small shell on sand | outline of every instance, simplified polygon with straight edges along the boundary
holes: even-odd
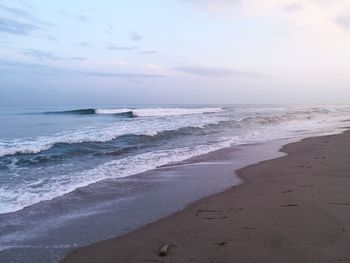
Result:
[[[163,245],[159,251],[159,255],[162,256],[166,256],[169,252],[170,244],[165,244],[164,247]]]

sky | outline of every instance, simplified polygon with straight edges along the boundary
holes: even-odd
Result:
[[[73,0],[0,0],[0,105],[93,105],[158,104],[286,104],[348,104],[350,99],[350,1],[346,0],[127,0]]]

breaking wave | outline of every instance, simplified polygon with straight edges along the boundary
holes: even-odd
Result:
[[[45,112],[45,114],[60,114],[81,115],[106,114],[113,115],[125,116],[130,117],[152,117],[173,116],[177,116],[195,114],[215,113],[220,112],[224,110],[223,108],[211,108],[206,108],[143,108],[137,109],[127,108],[107,109],[109,108],[103,109],[96,109],[92,108],[72,110],[63,111]]]

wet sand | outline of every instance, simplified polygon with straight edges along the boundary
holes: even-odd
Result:
[[[266,161],[241,169],[237,173],[244,181],[243,185],[198,201],[179,212],[120,237],[104,241],[72,251],[62,262],[105,262],[265,262],[350,262],[350,131],[343,134],[310,138],[283,147],[282,151],[289,155],[277,159]],[[160,248],[165,244],[170,244],[169,253],[161,258],[158,254]]]

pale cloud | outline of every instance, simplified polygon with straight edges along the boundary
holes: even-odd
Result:
[[[187,1],[181,0],[185,3],[189,3],[199,10],[212,13],[226,18],[233,17],[243,17],[248,19],[255,17],[273,17],[280,20],[280,27],[284,29],[295,42],[306,46],[310,45],[334,47],[346,43],[350,43],[350,34],[343,29],[350,30],[350,1],[346,0],[337,0],[333,1],[321,0],[218,0],[214,1],[208,0],[193,0]]]
[[[0,33],[14,34],[21,35],[27,35],[33,31],[38,29],[38,27],[34,25],[29,23],[25,23],[17,21],[11,19],[1,18],[0,16]]]
[[[78,46],[85,47],[90,47],[91,45],[87,42],[83,41],[75,44]]]
[[[335,18],[335,22],[343,28],[347,30],[350,30],[350,15],[343,15],[339,16]]]
[[[346,12],[350,11],[349,3],[344,1],[316,1],[310,0],[308,1],[298,1],[300,4],[303,3],[303,8],[297,12],[290,13],[288,18],[291,23],[295,25],[294,38],[296,39],[300,39],[303,45],[326,46],[335,48],[341,46],[345,43],[350,43],[350,35],[343,30],[345,19],[341,21],[336,19],[340,17]]]
[[[33,49],[28,49],[22,52],[24,55],[32,57],[37,59],[52,60],[58,60],[62,59],[62,58],[50,52],[46,51],[39,50]]]
[[[78,16],[77,14],[77,19],[82,23],[86,23],[90,21],[90,20],[87,16],[79,14]]]
[[[284,10],[290,12],[296,12],[302,10],[302,5],[298,3],[294,3],[289,5],[284,6]]]
[[[138,32],[132,31],[129,33],[129,38],[133,41],[137,42],[141,40],[142,40],[143,37]]]
[[[17,19],[24,20],[29,23],[33,23],[45,26],[52,26],[52,24],[45,21],[39,19],[35,17],[29,12],[21,8],[14,7],[9,5],[5,5],[1,3],[0,4],[0,12],[11,16],[16,18]]]
[[[87,60],[86,59],[86,57],[71,57],[69,58],[68,59],[68,60],[79,61]]]
[[[114,59],[92,59],[91,62],[94,65],[100,68],[107,68],[122,67],[126,67],[130,65],[131,64],[126,61]]]
[[[73,75],[82,74],[81,72],[67,69],[64,69],[57,67],[41,64],[23,62],[19,61],[6,60],[0,59],[0,71],[3,77],[8,77],[11,75],[21,76],[21,77],[25,75],[31,77],[35,78],[36,77],[41,78],[47,75],[58,75],[56,74]]]
[[[47,51],[40,50],[34,49],[27,49],[20,53],[26,56],[31,57],[35,59],[42,60],[57,61],[61,60],[76,61],[83,61],[87,59],[86,57],[76,56],[65,58],[54,54],[54,53]]]
[[[0,10],[5,11],[14,15],[24,17],[30,17],[29,13],[22,9],[8,6],[1,4],[0,5]]]
[[[193,66],[183,66],[179,67],[175,67],[174,70],[187,73],[194,75],[205,77],[256,77],[260,75],[261,74],[256,73],[256,72],[242,71],[226,68],[218,67],[213,67]]]
[[[3,76],[8,76],[12,74],[33,73],[43,72],[42,76],[37,74],[34,75],[41,77],[47,74],[53,75],[58,73],[66,75],[77,76],[87,76],[103,78],[116,78],[130,80],[135,80],[159,78],[165,78],[167,75],[162,74],[147,72],[127,72],[129,71],[116,72],[116,70],[112,71],[106,71],[102,70],[100,71],[78,70],[65,69],[53,66],[45,65],[43,64],[29,63],[17,61],[5,60],[0,59],[0,71]],[[79,57],[72,57],[67,60],[80,60],[85,58]]]
[[[102,77],[113,78],[133,79],[140,79],[159,78],[163,78],[166,76],[162,75],[155,74],[137,73],[124,72],[122,73],[115,73],[97,72],[90,72],[92,73],[87,73],[88,76]]]
[[[275,12],[282,11],[298,11],[304,9],[305,5],[310,12],[310,8],[317,12],[322,11],[324,14],[329,13],[338,12],[350,9],[350,3],[346,0],[337,0],[333,1],[323,0],[214,0],[188,0],[190,1],[181,0],[182,2],[191,4],[197,8],[203,11],[213,12],[230,15],[249,16],[257,16],[269,14],[276,15],[281,15]]]
[[[155,54],[158,52],[154,50],[145,50],[137,52],[139,54]]]
[[[141,63],[143,62],[134,63],[127,61],[120,60],[114,59],[89,59],[90,63],[85,66],[92,65],[92,67],[85,68],[85,70],[89,70],[95,72],[96,68],[100,72],[135,72],[148,74],[155,75],[171,75],[171,70],[161,65],[152,63]]]
[[[188,1],[182,0],[184,2],[193,4],[194,6],[203,11],[207,11],[225,15],[249,16],[253,16],[265,14],[269,12],[275,8],[278,4],[279,0],[218,0],[214,1],[210,0],[192,0]],[[287,0],[283,2],[289,2]]]
[[[107,47],[107,49],[112,50],[127,51],[134,50],[138,48],[135,46],[119,46],[111,45]]]
[[[167,74],[169,73],[168,71],[168,68],[165,67],[161,65],[152,63],[148,63],[140,65],[141,67],[146,69],[148,70],[152,70],[154,72],[159,72],[156,74]],[[160,73],[161,72],[163,73]],[[164,73],[167,72],[167,73]]]
[[[26,36],[34,36],[43,38],[52,41],[57,41],[57,39],[50,34],[45,32],[45,29],[54,25],[50,23],[37,18],[28,11],[30,8],[25,9],[16,7],[15,0],[9,5],[0,3],[0,34],[6,34]]]

